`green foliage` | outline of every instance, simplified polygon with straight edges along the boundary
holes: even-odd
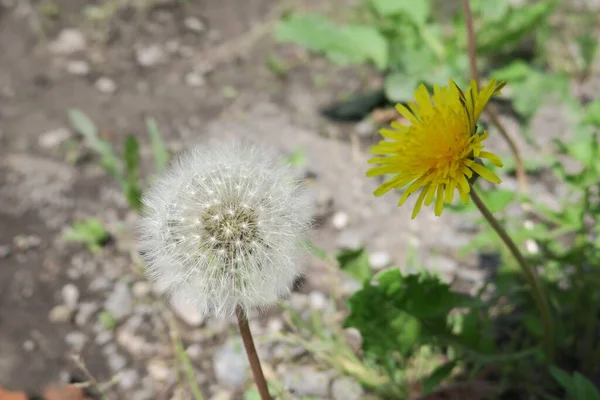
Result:
[[[384,69],[388,62],[388,48],[384,37],[373,26],[354,24],[336,26],[323,16],[314,14],[295,14],[280,22],[275,31],[277,39],[286,42],[294,42],[300,44],[313,51],[323,52],[331,61],[343,64],[355,64],[370,61],[380,69]]]
[[[104,310],[98,314],[98,321],[106,330],[113,331],[115,330],[117,326],[117,322],[113,315],[108,311]]]
[[[359,249],[348,249],[340,251],[336,256],[336,257],[341,269],[345,271],[349,275],[358,281],[363,282],[371,278],[372,270],[369,261],[369,256],[364,247]]]
[[[576,371],[571,375],[553,366],[550,371],[552,375],[565,391],[568,396],[568,400],[600,400],[600,393],[594,384],[588,379]]]
[[[96,125],[80,110],[74,109],[69,111],[69,118],[73,126],[86,140],[91,149],[100,157],[100,162],[105,171],[118,182],[125,197],[131,209],[140,212],[142,205],[141,201],[142,189],[142,184],[140,176],[140,169],[139,144],[137,138],[133,135],[128,135],[124,142],[122,159],[114,152],[109,142],[100,137]],[[150,144],[157,172],[161,172],[166,168],[170,157],[168,149],[163,140],[156,121],[150,117],[145,121],[150,140]]]
[[[70,228],[65,231],[64,238],[69,241],[81,243],[85,245],[90,252],[95,253],[101,250],[102,246],[107,242],[110,237],[109,233],[101,222],[96,218],[88,218],[83,220],[74,222]]]

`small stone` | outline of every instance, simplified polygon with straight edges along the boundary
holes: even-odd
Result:
[[[126,358],[122,355],[118,353],[113,353],[108,355],[108,365],[110,369],[114,372],[120,371],[122,369],[126,366],[127,362]]]
[[[389,253],[382,251],[378,251],[370,254],[369,257],[369,262],[371,266],[374,270],[380,270],[390,265],[391,263],[391,257]]]
[[[71,74],[80,76],[84,76],[88,74],[91,70],[90,66],[86,61],[80,60],[70,60],[66,65],[66,71]]]
[[[133,369],[129,369],[122,371],[119,375],[119,387],[124,390],[127,390],[132,388],[136,385],[139,380],[139,375],[137,371]]]
[[[278,333],[282,331],[284,327],[284,324],[282,320],[278,318],[273,318],[268,321],[266,329],[268,333]]]
[[[111,313],[111,314],[115,320],[119,321],[130,315],[133,309],[133,300],[129,289],[125,283],[119,282],[115,286],[113,290],[109,295],[104,304],[105,310]]]
[[[170,368],[166,361],[159,359],[153,359],[148,363],[147,368],[148,373],[152,378],[152,379],[159,382],[163,382],[167,380],[171,372]]]
[[[116,92],[117,88],[117,86],[115,82],[111,79],[107,77],[100,77],[95,83],[95,87],[101,92],[107,94],[112,94]]]
[[[83,326],[87,324],[99,308],[95,303],[90,302],[86,302],[79,305],[79,309],[75,317],[75,323],[79,326]]]
[[[62,127],[45,132],[41,134],[38,140],[38,144],[43,148],[50,149],[56,147],[71,136],[71,132],[67,129]]]
[[[23,344],[23,349],[28,352],[35,350],[35,343],[33,340],[29,339],[27,339]]]
[[[434,272],[442,275],[447,276],[451,275],[455,273],[458,267],[458,263],[454,259],[447,257],[439,256],[430,262],[432,272]]]
[[[313,366],[305,366],[290,369],[284,372],[282,376],[282,380],[286,388],[291,391],[294,395],[301,396],[309,396],[328,397],[329,385],[332,377],[330,373],[318,371]]]
[[[120,329],[116,337],[117,343],[126,351],[131,354],[136,355],[141,355],[150,353],[152,350],[151,346],[147,343],[143,337],[135,335],[132,333],[124,329]]]
[[[49,320],[54,323],[63,323],[69,321],[73,313],[73,309],[63,304],[53,307],[50,311],[49,316]]]
[[[101,346],[111,341],[114,337],[113,333],[105,330],[100,332],[96,335],[95,342],[95,343]]]
[[[137,298],[143,298],[149,295],[150,291],[151,291],[151,287],[149,283],[145,281],[139,281],[134,283],[132,287],[132,291],[133,295]]]
[[[317,310],[324,310],[327,306],[327,299],[325,295],[321,292],[317,291],[314,291],[309,294],[309,303],[311,308]]]
[[[74,331],[69,333],[65,337],[65,341],[76,353],[81,352],[87,341],[87,336],[83,333],[78,331]]]
[[[35,248],[40,246],[42,242],[38,236],[32,235],[19,235],[13,238],[13,243],[16,249],[23,251]]]
[[[202,347],[198,344],[191,344],[186,350],[186,352],[190,358],[195,359],[197,359],[201,356],[202,352]]]
[[[347,328],[343,330],[343,336],[347,344],[356,352],[360,350],[362,346],[362,338],[361,334],[359,330],[355,328]]]
[[[246,366],[246,360],[243,354],[242,354],[234,348],[233,343],[227,344],[216,352],[213,358],[213,366],[215,375],[218,382],[221,386],[233,389],[238,388],[244,385],[248,377]]]
[[[230,400],[233,398],[233,394],[229,392],[225,391],[220,391],[211,396],[210,400]]]
[[[111,285],[111,283],[109,279],[103,276],[102,276],[94,278],[90,283],[89,286],[89,290],[94,292],[103,290],[108,289]]]
[[[141,66],[146,68],[150,68],[155,66],[165,61],[166,57],[163,49],[158,45],[154,44],[149,46],[141,47],[136,48],[135,52],[135,56],[137,63]]]
[[[196,33],[200,33],[204,31],[206,28],[205,24],[199,19],[195,17],[187,17],[184,21],[184,26],[189,30]]]
[[[206,82],[203,76],[202,75],[195,72],[190,72],[185,75],[185,82],[188,86],[193,87],[200,87],[204,86]]]
[[[367,118],[356,124],[354,129],[357,136],[363,138],[367,138],[373,136],[377,129],[376,125],[372,118]]]
[[[341,230],[342,230],[347,227],[349,222],[349,218],[348,214],[342,211],[338,211],[333,215],[332,220],[332,224],[336,229]]]
[[[9,257],[11,253],[11,247],[8,245],[4,245],[0,246],[0,259],[4,259]]]
[[[293,292],[290,296],[289,300],[290,306],[291,304],[292,309],[298,313],[301,313],[305,311],[309,306],[309,301],[307,296],[301,293],[299,293]]]
[[[193,303],[174,297],[171,301],[171,307],[177,316],[187,324],[192,327],[197,327],[201,325],[204,321],[203,316],[199,312],[196,307],[194,307]]]
[[[62,298],[65,305],[71,309],[76,309],[78,304],[79,296],[79,290],[74,284],[70,283],[65,285],[64,285],[61,291]]]
[[[84,35],[79,30],[72,28],[67,28],[62,30],[54,41],[49,44],[49,51],[58,55],[67,55],[82,51],[86,48],[86,40]]]
[[[302,346],[296,345],[292,345],[285,343],[279,343],[274,346],[271,352],[271,357],[278,360],[286,360],[293,359],[305,353],[306,351]]]
[[[340,377],[333,382],[331,390],[332,392],[332,398],[335,400],[361,400],[364,391],[360,384],[353,379],[348,377]]]

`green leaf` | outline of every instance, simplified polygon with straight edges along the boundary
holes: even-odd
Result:
[[[96,218],[88,218],[83,220],[74,222],[70,228],[65,231],[64,238],[69,241],[82,243],[87,247],[90,252],[95,253],[99,251],[109,238],[110,236],[109,232],[105,229],[104,225]]]
[[[351,24],[336,26],[323,16],[316,14],[295,14],[287,19],[280,22],[275,29],[275,37],[281,41],[295,43],[305,47],[310,50],[324,53],[331,61],[341,64],[357,64],[372,61],[376,67],[382,70],[388,66],[388,42],[375,27],[368,25]]]
[[[473,13],[479,13],[486,23],[503,19],[508,11],[510,5],[508,1],[488,0],[476,0],[472,2]]]
[[[437,389],[444,380],[449,377],[455,367],[457,363],[453,360],[439,366],[426,378],[422,381],[422,394],[426,395]]]
[[[101,164],[107,173],[121,182],[123,182],[123,178],[121,174],[121,164],[119,158],[115,155],[110,146],[109,143],[101,139],[98,134],[98,131],[94,123],[82,112],[76,109],[71,109],[68,113],[70,121],[74,128],[86,139],[92,150],[96,152],[101,158]]]
[[[504,47],[515,44],[523,38],[523,36],[532,31],[548,17],[554,9],[557,3],[556,1],[542,1],[531,4],[524,5],[520,7],[511,8],[501,20],[484,24],[477,34],[477,46],[479,51],[483,53],[498,51]]]
[[[593,61],[597,53],[598,45],[598,39],[593,35],[589,33],[585,33],[576,37],[576,42],[578,45],[584,64],[585,69],[589,68]]]
[[[374,9],[382,16],[387,17],[395,15],[403,14],[409,17],[416,25],[423,25],[430,15],[431,7],[430,0],[421,0],[417,1],[411,0],[371,0],[371,3]]]
[[[394,102],[405,102],[413,98],[413,94],[416,87],[416,83],[414,79],[410,79],[404,72],[395,72],[390,74],[385,77],[384,88],[387,99]]]
[[[363,339],[363,351],[383,360],[389,359],[390,353],[397,352],[405,356],[411,354],[419,344],[436,336],[450,334],[450,327],[447,321],[448,313],[453,309],[468,304],[464,297],[450,291],[449,286],[430,274],[402,276],[398,269],[391,269],[376,275],[371,283],[366,283],[362,289],[354,294],[349,300],[350,313],[345,322],[345,327],[353,327],[359,330]]]
[[[600,394],[595,386],[589,379],[578,372],[574,372],[573,377],[573,382],[576,393],[576,398],[583,400],[600,400]]]
[[[370,279],[372,274],[372,270],[369,261],[369,257],[367,251],[363,248],[358,249],[348,250],[342,250],[335,256],[342,270],[355,279],[360,282],[364,282]]]
[[[597,99],[586,106],[585,110],[585,114],[583,122],[599,127],[600,127],[600,99]]]
[[[141,202],[141,191],[139,183],[139,152],[137,139],[132,135],[128,135],[125,142],[124,156],[126,177],[125,184],[125,195],[131,207],[135,210],[140,210],[142,205]]]
[[[146,121],[147,130],[150,137],[151,148],[155,163],[157,172],[160,173],[164,171],[169,161],[170,155],[167,147],[162,138],[160,130],[156,122],[153,118],[147,118]]]
[[[103,311],[98,314],[98,320],[99,322],[105,329],[110,331],[114,331],[117,325],[117,322],[113,315],[108,311]]]

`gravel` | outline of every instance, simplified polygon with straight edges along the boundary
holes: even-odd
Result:
[[[328,397],[329,393],[329,388],[332,377],[331,373],[317,370],[314,366],[303,366],[301,367],[294,367],[282,372],[282,381],[285,387],[294,394],[300,396],[311,396]]]
[[[96,80],[94,87],[95,86],[101,93],[108,94],[112,94],[116,92],[117,88],[117,86],[115,82],[111,79],[107,77],[101,77]]]
[[[66,68],[65,68],[68,73],[79,76],[84,76],[89,74],[91,70],[90,66],[86,61],[82,60],[71,60],[66,64]]]
[[[192,303],[184,301],[180,299],[172,298],[170,303],[172,309],[178,317],[188,325],[192,327],[197,327],[201,325],[204,321],[203,317],[195,307],[194,307]]]
[[[128,287],[125,283],[120,282],[115,285],[113,290],[104,303],[104,309],[109,312],[118,322],[130,315],[133,309],[133,299]]]
[[[66,28],[59,33],[56,39],[49,44],[48,48],[51,53],[58,55],[70,55],[85,50],[86,46],[86,38],[79,30],[72,28]]]
[[[147,68],[151,68],[156,66],[166,60],[166,55],[162,47],[156,44],[153,44],[148,46],[140,46],[135,49],[135,58],[138,64],[142,67]]]
[[[244,385],[248,378],[247,363],[246,358],[241,349],[237,349],[233,342],[230,341],[217,351],[213,358],[213,367],[216,379],[220,386],[227,388],[234,389],[239,388]]]
[[[84,302],[79,305],[78,311],[75,317],[75,322],[78,326],[82,326],[87,325],[93,315],[98,311],[99,307],[96,303],[90,302]]]
[[[87,341],[87,335],[82,332],[76,331],[68,333],[65,337],[65,341],[70,348],[75,352],[79,353],[84,347]]]
[[[50,149],[55,148],[71,136],[71,132],[66,128],[60,127],[42,133],[38,139],[39,146],[46,149]]]
[[[382,251],[378,251],[370,254],[369,257],[369,263],[373,270],[380,270],[387,267],[391,264],[392,260],[391,256],[388,252]]]
[[[364,393],[363,389],[360,384],[351,378],[347,377],[341,377],[334,380],[331,389],[331,397],[335,400],[360,400]]]
[[[68,307],[73,310],[77,308],[79,297],[79,290],[73,283],[65,284],[61,290],[62,299],[64,304]]]

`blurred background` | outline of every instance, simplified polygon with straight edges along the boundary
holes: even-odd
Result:
[[[460,252],[476,235],[475,217],[459,208],[436,219],[430,211],[410,220],[411,206],[396,208],[397,196],[372,197],[378,180],[365,178],[368,147],[378,141],[377,128],[398,118],[392,104],[409,100],[418,84],[446,83],[450,77],[465,86],[469,76],[464,19],[459,1],[437,0],[103,0],[0,0],[0,341],[0,386],[40,394],[48,384],[71,381],[90,382],[109,399],[257,399],[233,321],[201,317],[187,305],[164,302],[160,288],[147,283],[134,244],[140,194],[173,153],[193,146],[241,138],[274,146],[305,178],[314,196],[316,222],[311,239],[319,250],[305,261],[306,275],[282,306],[250,320],[268,378],[288,391],[284,398],[355,400],[368,396],[356,377],[344,373],[343,365],[362,365],[357,357],[361,343],[355,331],[342,329],[346,298],[361,286],[357,278],[396,264],[406,271],[424,265],[464,292],[475,292],[483,283],[493,256]],[[555,154],[552,142],[578,134],[574,120],[600,124],[600,59],[597,55],[600,12],[600,0],[472,0],[480,70],[484,81],[494,76],[510,83],[493,104],[532,173],[528,189],[550,207],[557,205],[567,189],[546,178],[543,168]],[[520,212],[519,205],[507,206],[519,188],[510,151],[494,126],[489,125],[488,148],[504,157],[503,182],[493,207],[510,215]],[[361,378],[371,380],[368,369]]]

